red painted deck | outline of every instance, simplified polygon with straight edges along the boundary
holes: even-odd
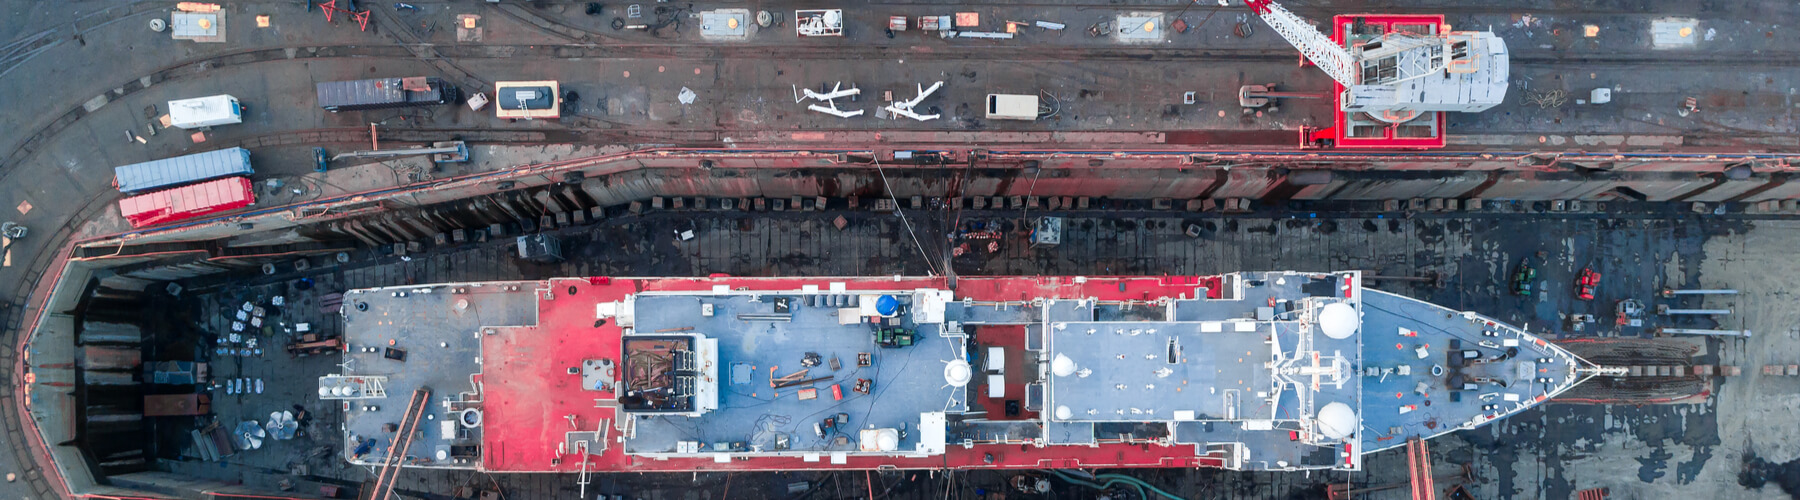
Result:
[[[990,346],[1002,347],[1005,351],[1004,368],[1005,398],[988,398],[988,389],[977,387],[971,402],[980,406],[988,412],[987,418],[991,420],[1029,420],[1037,418],[1038,413],[1021,408],[1018,416],[1006,416],[1005,412],[1005,400],[1023,400],[1026,389],[1024,373],[1026,352],[1023,348],[1025,344],[1026,330],[1024,326],[984,326],[976,328],[974,336],[976,343],[984,347],[977,355],[986,356],[985,347]],[[983,376],[975,384],[985,384],[987,377]],[[983,360],[979,366],[986,367],[988,362]]]
[[[616,416],[613,409],[596,407],[597,400],[612,400],[614,394],[582,390],[579,377],[566,371],[586,359],[620,359],[620,329],[612,322],[595,327],[595,304],[614,301],[639,291],[710,291],[714,285],[771,290],[796,290],[811,284],[828,291],[831,282],[845,283],[848,290],[885,290],[946,287],[943,278],[719,278],[600,278],[551,280],[552,300],[539,300],[539,321],[536,327],[501,328],[482,338],[483,374],[477,375],[484,394],[483,469],[496,472],[576,472],[584,467],[575,450],[557,450],[566,432],[574,430],[569,415],[580,429],[590,431],[605,420],[609,427]],[[987,445],[966,449],[952,442],[942,456],[926,458],[849,457],[847,464],[835,465],[826,460],[808,463],[799,458],[757,458],[718,463],[710,459],[659,460],[625,456],[618,431],[608,433],[612,442],[606,451],[586,458],[589,471],[628,471],[868,469],[886,466],[905,468],[1218,467],[1220,459],[1193,457],[1192,446],[1163,447],[1105,443],[1098,447],[1066,446],[1039,448],[1028,445]],[[1062,277],[961,278],[956,295],[981,300],[1027,300],[1040,297],[1098,297],[1104,300],[1151,299],[1188,293],[1205,278],[1187,277],[1087,278],[1084,283]],[[977,335],[989,342],[1010,342],[1009,349],[1022,349],[1023,331]]]

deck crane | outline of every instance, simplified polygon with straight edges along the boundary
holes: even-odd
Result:
[[[1492,32],[1449,31],[1441,15],[1341,15],[1334,18],[1330,36],[1312,27],[1310,23],[1271,0],[1245,0],[1246,4],[1268,25],[1337,83],[1337,122],[1330,128],[1308,134],[1303,143],[1328,139],[1339,145],[1379,147],[1442,147],[1442,112],[1481,112],[1503,102],[1507,90],[1509,66],[1506,43]],[[1412,127],[1405,131],[1394,130],[1400,127]]]

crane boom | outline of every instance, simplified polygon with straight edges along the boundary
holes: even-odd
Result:
[[[1248,6],[1280,35],[1299,50],[1307,60],[1313,63],[1346,88],[1358,85],[1357,72],[1353,57],[1341,46],[1310,25],[1306,20],[1290,12],[1272,0],[1245,0]]]

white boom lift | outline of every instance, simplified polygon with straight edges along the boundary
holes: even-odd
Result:
[[[891,113],[921,121],[926,121],[940,118],[939,114],[922,115],[913,111],[916,106],[943,86],[944,81],[939,81],[929,88],[925,88],[920,84],[916,84],[919,89],[918,95],[910,100],[896,101],[884,108]]]
[[[842,83],[838,82],[830,92],[824,93],[815,92],[810,89],[796,89],[804,94],[796,93],[796,104],[811,99],[826,102],[825,106],[814,104],[807,106],[810,110],[843,118],[848,118],[862,115],[865,110],[841,110],[836,106],[835,99],[859,95],[861,89],[853,87],[849,89],[842,88]]]
[[[1246,4],[1275,31],[1345,89],[1338,97],[1340,109],[1346,112],[1361,112],[1386,123],[1402,123],[1429,112],[1480,112],[1502,103],[1508,86],[1508,54],[1505,42],[1492,32],[1437,32],[1442,26],[1430,33],[1387,32],[1373,39],[1345,47],[1272,0],[1245,0]]]

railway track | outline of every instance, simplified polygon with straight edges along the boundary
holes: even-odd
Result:
[[[179,79],[222,67],[292,59],[409,58],[422,59],[471,89],[484,88],[489,82],[457,64],[457,60],[508,59],[685,59],[689,60],[770,59],[811,61],[874,60],[903,57],[914,61],[992,61],[1037,62],[1096,61],[1226,63],[1290,63],[1297,60],[1292,48],[1236,49],[1185,47],[1026,47],[977,44],[950,44],[956,50],[941,50],[942,43],[846,46],[826,43],[706,43],[630,40],[583,28],[516,4],[501,4],[488,9],[574,43],[562,45],[438,45],[425,43],[388,8],[372,8],[383,33],[400,43],[388,45],[293,46],[246,50],[182,62],[154,72],[147,77],[151,85]],[[1760,52],[1740,54],[1660,53],[1588,55],[1536,50],[1515,50],[1512,63],[1520,69],[1556,69],[1561,66],[1579,66],[1584,69],[1646,65],[1679,65],[1692,72],[1696,67],[1800,68],[1800,51]],[[26,138],[0,158],[0,182],[5,182],[16,165],[33,155],[53,137],[88,114],[84,107],[75,106]],[[5,72],[63,39],[51,30],[29,35],[0,47],[0,72]],[[134,2],[124,9],[108,9],[117,16],[84,18],[90,29],[143,12],[143,2]],[[148,87],[135,78],[116,86],[125,92],[111,97],[120,100]],[[1461,8],[1447,11],[1474,13],[1499,13],[1499,8]],[[916,5],[902,2],[888,2],[883,5]],[[1592,15],[1603,15],[1607,12],[1587,11]],[[1008,6],[1041,5],[1034,2]]]
[[[26,62],[63,43],[71,41],[85,45],[82,35],[96,29],[141,14],[155,10],[161,4],[144,0],[132,0],[127,2],[113,2],[108,6],[80,16],[66,23],[58,23],[47,29],[19,37],[0,45],[0,77],[7,75]]]
[[[822,60],[868,60],[901,57],[916,61],[1015,61],[1019,62],[1088,61],[1228,63],[1292,63],[1296,57],[1290,49],[1237,49],[1104,47],[1030,48],[969,45],[950,52],[915,46],[876,46],[846,47],[827,45],[758,44],[689,44],[641,43],[602,45],[437,45],[407,43],[391,45],[297,46],[247,50],[182,62],[148,74],[150,85],[178,80],[223,67],[298,59],[348,59],[421,58],[476,89],[487,82],[455,64],[452,60],[510,59],[678,59],[701,60],[747,59]],[[1561,55],[1539,51],[1523,51],[1513,56],[1514,65],[1522,69],[1554,69],[1562,65],[1579,66],[1585,71],[1596,68],[1644,65],[1681,65],[1691,72],[1697,67],[1800,67],[1800,51],[1758,53],[1745,55],[1689,54]],[[75,106],[29,136],[0,159],[0,182],[5,182],[16,165],[31,156],[55,136],[88,114],[83,106]],[[124,92],[111,97],[116,101],[148,88],[139,78],[117,84]]]

